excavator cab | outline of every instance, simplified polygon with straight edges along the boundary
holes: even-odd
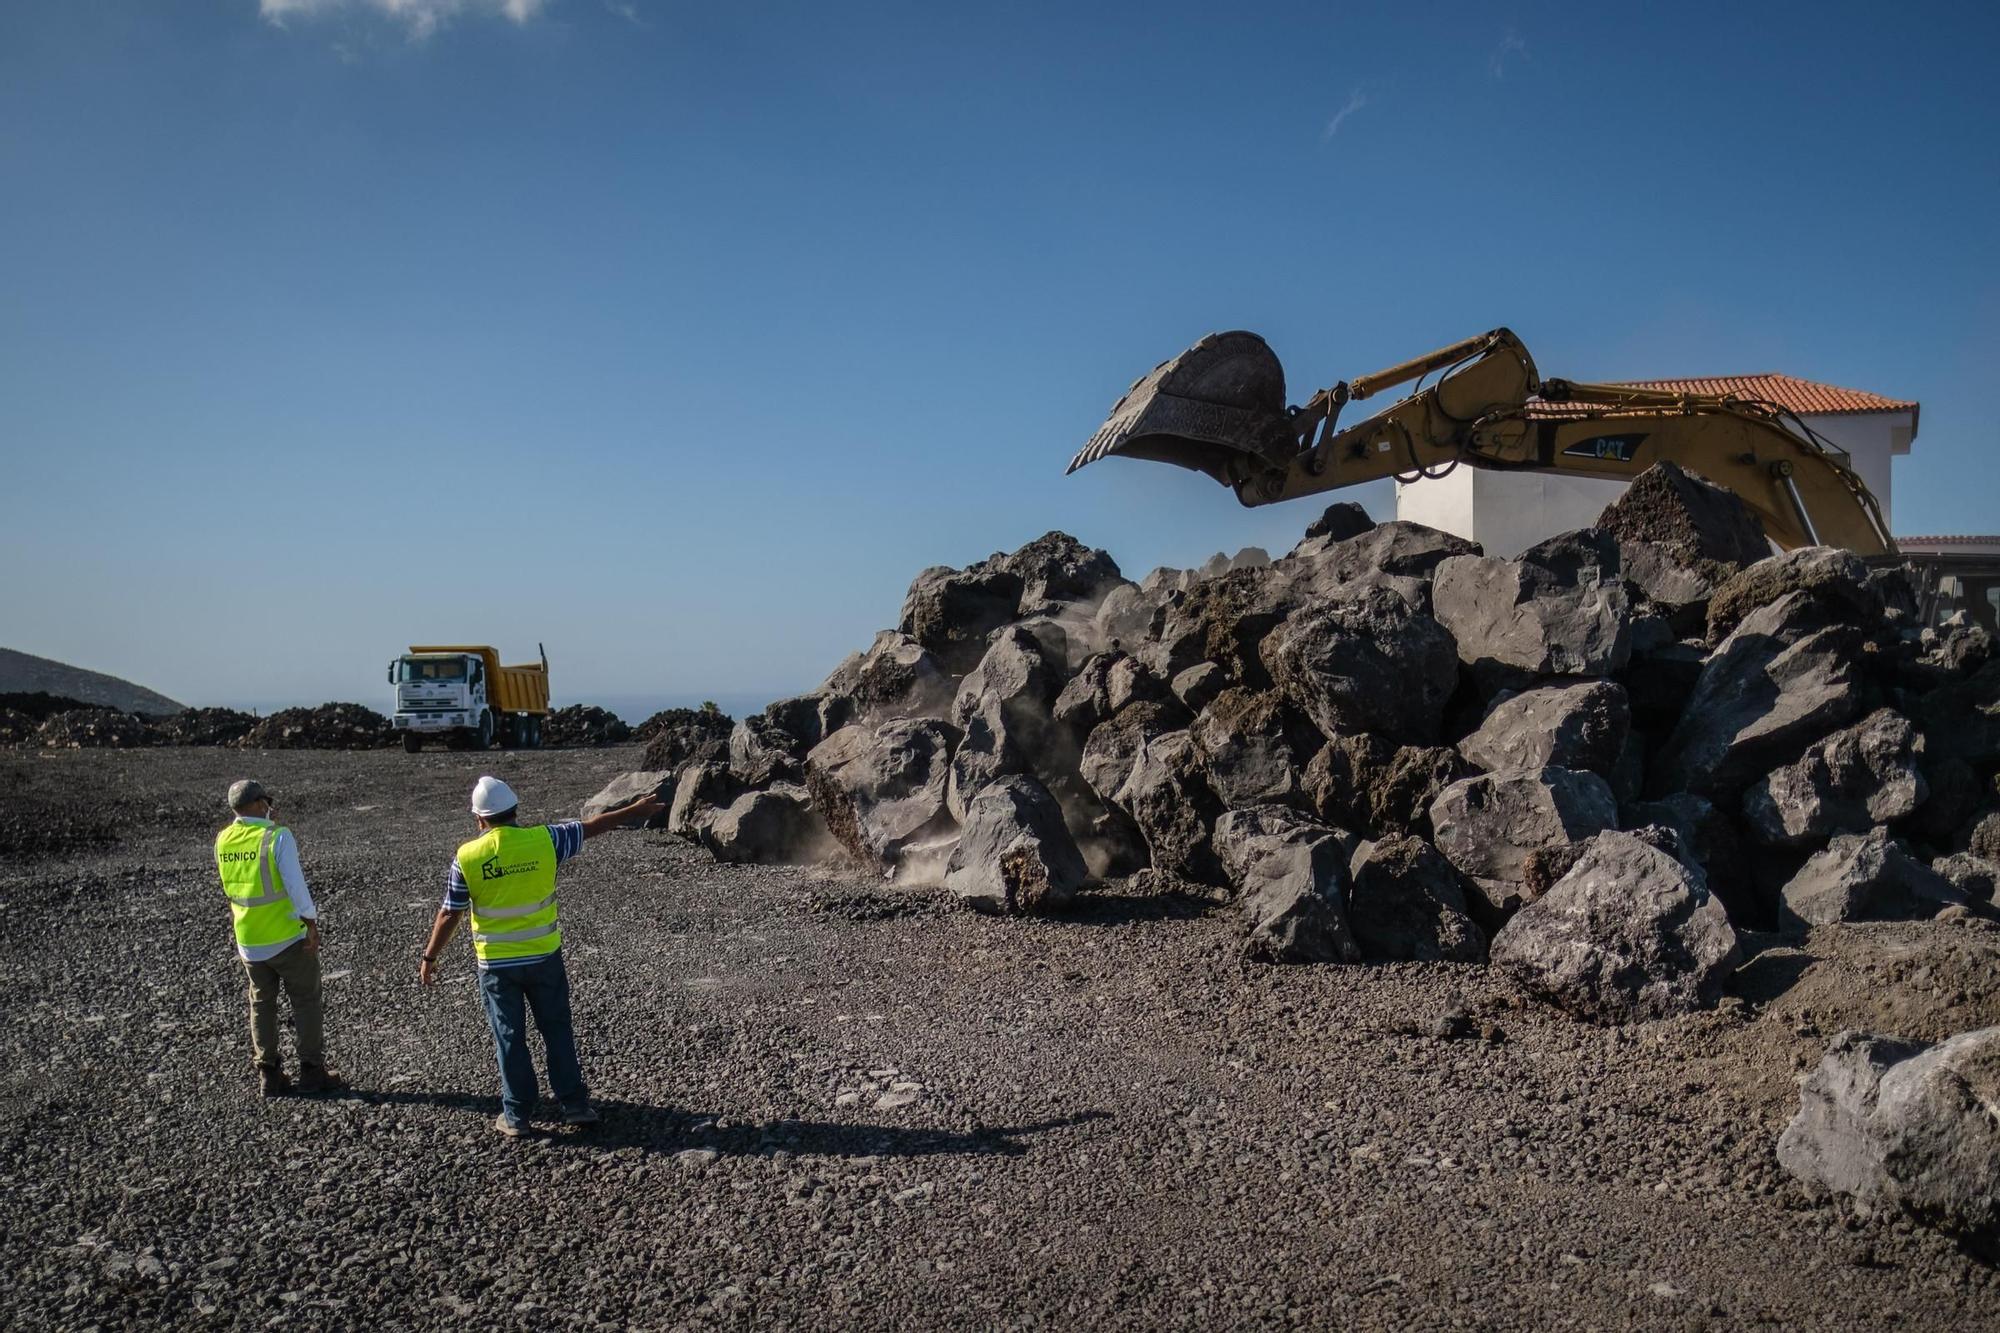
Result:
[[[1246,331],[1211,333],[1135,382],[1114,407],[1109,417],[1071,461],[1067,473],[1110,455],[1164,462],[1202,472],[1225,485],[1235,486],[1252,474],[1285,467],[1298,448],[1298,440],[1287,405],[1284,372],[1276,355],[1260,336]]]

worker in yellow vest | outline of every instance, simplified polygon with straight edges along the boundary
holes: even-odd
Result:
[[[292,1090],[284,1071],[277,1030],[277,995],[282,987],[290,1004],[296,1026],[301,1092],[315,1093],[338,1089],[343,1082],[325,1067],[318,913],[301,867],[295,836],[272,820],[273,801],[258,782],[246,778],[230,786],[227,799],[236,819],[216,836],[215,853],[223,890],[231,907],[236,945],[247,974],[253,1050],[262,1094],[270,1098]]]
[[[584,840],[615,829],[641,824],[664,808],[656,794],[588,819],[529,827],[518,824],[518,797],[498,777],[481,776],[473,790],[470,807],[481,834],[459,848],[448,871],[446,893],[419,963],[420,984],[435,984],[439,956],[463,916],[469,912],[481,994],[495,1045],[501,1081],[502,1108],[494,1127],[509,1138],[525,1134],[538,1097],[538,1084],[529,1049],[525,1021],[530,1010],[544,1041],[549,1082],[566,1124],[589,1126],[601,1118],[591,1104],[576,1053],[556,899],[556,867],[581,851]]]

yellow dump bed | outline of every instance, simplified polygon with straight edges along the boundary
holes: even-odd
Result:
[[[411,646],[410,654],[461,653],[482,658],[488,683],[488,702],[497,713],[546,714],[549,710],[549,675],[545,656],[540,662],[524,665],[502,666],[496,649],[485,645]]]

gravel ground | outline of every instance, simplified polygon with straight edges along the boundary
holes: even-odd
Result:
[[[1758,953],[1719,1012],[1625,1029],[1593,1029],[1515,1000],[1484,968],[1446,965],[1274,968],[1241,962],[1228,916],[1199,902],[1106,892],[1060,923],[977,919],[915,892],[806,870],[724,868],[656,833],[601,838],[563,872],[563,909],[581,1050],[606,1123],[507,1143],[492,1132],[497,1079],[462,932],[440,987],[420,991],[414,969],[475,772],[497,770],[522,789],[530,817],[563,817],[638,754],[622,749],[504,754],[92,752],[0,756],[0,1198],[0,1322],[10,1327],[494,1327],[1651,1326],[1995,1326],[2000,1273],[1944,1237],[1900,1222],[1860,1222],[1808,1197],[1777,1170],[1772,1144],[1796,1104],[1796,1080],[1844,1025],[1928,1038],[2000,1021],[2000,935],[1961,925],[1850,927]],[[352,1095],[264,1102],[254,1096],[241,987],[208,849],[226,781],[250,772],[275,789],[325,915],[330,1047]],[[1475,1036],[1433,1036],[1456,1004]]]

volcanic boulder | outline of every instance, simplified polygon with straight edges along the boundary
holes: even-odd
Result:
[[[1136,700],[1164,698],[1165,690],[1141,661],[1120,650],[1112,650],[1090,656],[1062,689],[1052,709],[1055,719],[1071,729],[1073,735],[1086,738],[1092,729]]]
[[[1487,713],[1478,730],[1459,743],[1458,750],[1470,763],[1487,770],[1530,769],[1552,766],[1591,771],[1610,779],[1630,730],[1630,711],[1624,688],[1606,680],[1544,686],[1501,697]]]
[[[2000,661],[1990,661],[1964,679],[1934,690],[1912,706],[1912,716],[1925,731],[1933,753],[1955,757],[1987,772],[2000,765]]]
[[[1484,962],[1487,955],[1487,937],[1468,915],[1463,880],[1447,859],[1422,838],[1405,837],[1364,844],[1351,860],[1347,904],[1348,918],[1361,953],[1370,960]]]
[[[1347,732],[1371,732],[1406,743],[1425,744],[1437,738],[1445,705],[1457,685],[1457,653],[1450,636],[1432,618],[1416,613],[1399,595],[1373,587],[1354,600],[1314,606],[1295,615],[1263,643],[1262,657],[1276,686],[1328,737]]]
[[[1063,684],[1058,671],[1049,663],[1041,643],[1021,625],[1011,625],[996,634],[989,649],[963,681],[952,706],[953,721],[964,733],[952,762],[952,776],[948,799],[953,816],[963,821],[971,799],[984,786],[1002,776],[1019,773],[1051,773],[1075,767],[1068,731],[1054,722],[1049,707]]]
[[[1154,596],[1138,585],[1119,582],[1106,593],[1092,616],[1091,628],[1094,645],[1106,649],[1136,647],[1149,637],[1159,605]]]
[[[1620,538],[1659,544],[1692,569],[1711,562],[1738,567],[1759,563],[1770,555],[1770,544],[1756,514],[1733,492],[1669,461],[1658,462],[1636,477],[1600,515],[1597,527]]]
[[[1792,1175],[1815,1189],[1848,1197],[1869,1212],[1901,1210],[1948,1229],[1990,1236],[2000,1231],[2000,1080],[2000,1026],[1957,1035],[1933,1046],[1849,1030],[1839,1034],[1801,1091],[1801,1107],[1778,1141],[1777,1160]]]
[[[873,726],[855,725],[840,730],[812,750],[806,760],[806,779],[816,807],[834,838],[864,864],[881,871],[894,869],[911,843],[930,843],[949,833],[953,823],[945,807],[951,756],[961,734],[947,723],[924,718],[900,718]]]
[[[1849,921],[1925,919],[1946,907],[1965,903],[1964,895],[1948,881],[1912,856],[1881,827],[1865,834],[1839,836],[1806,863],[1782,890],[1781,920],[1788,931],[1802,934],[1808,927]]]
[[[1713,1005],[1740,958],[1739,941],[1722,907],[1708,892],[1702,873],[1650,841],[1628,832],[1608,831],[1592,838],[1575,864],[1546,894],[1523,907],[1491,940],[1491,959],[1523,988],[1591,1021],[1615,1023],[1666,1017]]]
[[[1247,955],[1277,963],[1357,962],[1361,956],[1346,915],[1346,850],[1339,835],[1283,806],[1263,806],[1226,813],[1216,824],[1213,842],[1228,883],[1238,894]]]
[[[1292,709],[1283,695],[1276,691],[1253,692],[1239,687],[1224,691],[1198,715],[1189,730],[1200,751],[1207,785],[1224,807],[1235,809],[1270,803],[1290,803],[1300,796],[1300,776],[1307,758],[1320,747],[1320,737]]]
[[[976,910],[1001,914],[1053,912],[1066,907],[1086,882],[1087,870],[1055,800],[1034,777],[1010,774],[983,787],[969,805],[959,841],[948,863],[944,879],[945,888]]]
[[[1928,797],[1928,787],[1919,767],[1924,741],[1907,719],[1885,708],[1855,724],[1810,745],[1801,758],[1755,782],[1744,795],[1744,812],[1759,838],[1776,845],[1803,846],[1841,833],[1859,833],[1910,816]]]
[[[702,830],[714,812],[731,804],[742,792],[742,786],[725,763],[696,761],[683,767],[675,784],[665,827],[670,834],[700,841]]]
[[[1660,543],[1619,538],[1620,573],[1640,595],[1642,609],[1661,618],[1677,636],[1700,637],[1705,634],[1708,605],[1717,587],[1725,580],[1729,567],[1707,562],[1692,568],[1674,550]],[[1641,651],[1635,636],[1634,652]]]
[[[1631,610],[1620,569],[1617,541],[1608,534],[1588,529],[1551,538],[1511,561],[1475,555],[1448,558],[1437,567],[1431,595],[1437,619],[1456,641],[1460,657],[1488,692],[1544,675],[1607,677],[1623,670],[1629,660]]]
[[[1490,921],[1515,909],[1532,891],[1529,882],[1534,854],[1585,839],[1617,825],[1616,799],[1603,779],[1592,773],[1552,767],[1487,774],[1455,782],[1436,798],[1429,813],[1439,850],[1479,889],[1483,919]]]
[[[728,746],[728,765],[735,778],[746,787],[765,787],[775,783],[797,783],[803,780],[802,758],[808,749],[800,738],[774,721],[767,713],[748,716],[736,723],[730,734]]]
[[[963,571],[937,566],[919,573],[905,597],[898,629],[932,654],[948,674],[959,674],[972,668],[984,653],[988,634],[1016,618],[1024,585],[1020,574],[979,564]]]
[[[1968,848],[1973,854],[1992,861],[2000,862],[2000,811],[1987,813],[1974,825],[1967,841]]]
[[[1351,500],[1332,503],[1306,527],[1301,543],[1321,539],[1329,543],[1337,543],[1363,534],[1375,527],[1375,523],[1362,505]]]
[[[1217,886],[1223,882],[1211,843],[1211,829],[1222,807],[1205,780],[1200,750],[1190,733],[1183,729],[1146,739],[1138,748],[1126,780],[1111,802],[1130,815],[1145,841],[1152,868],[1191,881]]]
[[[635,771],[619,775],[583,804],[580,813],[583,818],[589,819],[627,805],[643,797],[653,795],[671,803],[677,784],[677,775],[670,771]],[[666,825],[670,811],[664,808],[660,813],[643,822],[642,827],[663,829]]]
[[[1308,763],[1300,781],[1308,805],[1328,824],[1383,836],[1431,834],[1430,809],[1443,790],[1476,772],[1453,748],[1441,746],[1404,746],[1364,732],[1335,735]]]
[[[1981,905],[1989,914],[2000,912],[2000,865],[1968,852],[1960,852],[1937,858],[1931,864],[1931,870],[1946,880],[1971,903]]]
[[[1295,609],[1291,586],[1285,574],[1264,565],[1205,579],[1163,604],[1155,637],[1137,653],[1158,676],[1169,680],[1203,661],[1215,662],[1231,680],[1261,688],[1265,680],[1265,665],[1259,658],[1259,644]]]
[[[1306,580],[1323,595],[1343,583],[1371,584],[1387,580],[1429,581],[1441,563],[1451,556],[1479,556],[1482,547],[1461,537],[1409,521],[1398,520],[1368,527],[1336,540],[1329,534],[1314,536],[1311,532],[1290,554],[1295,568],[1292,575]]]
[[[1762,559],[1728,579],[1716,592],[1709,605],[1708,637],[1712,643],[1730,635],[1752,612],[1799,593],[1817,607],[1827,623],[1869,628],[1879,623],[1885,609],[1880,589],[1870,582],[1868,566],[1852,552],[1824,546],[1800,548]]]
[[[1104,802],[1116,802],[1146,740],[1185,728],[1191,720],[1186,710],[1175,701],[1140,701],[1131,704],[1089,731],[1079,763],[1081,777]]]
[[[697,824],[700,840],[718,861],[754,864],[804,864],[825,858],[834,846],[804,787],[782,783],[765,790],[746,791],[725,807],[713,810]]]
[[[996,557],[991,562],[998,570],[1015,575],[1022,581],[1017,614],[1024,617],[1050,614],[1069,604],[1095,604],[1113,587],[1124,583],[1119,567],[1106,551],[1087,547],[1066,533],[1051,531],[1008,555]]]
[[[1171,693],[1189,709],[1199,711],[1228,687],[1228,675],[1216,663],[1203,661],[1173,676],[1170,685]]]
[[[1818,612],[1806,593],[1796,591],[1748,615],[1706,661],[1681,718],[1653,762],[1650,787],[1656,793],[1687,791],[1729,799],[1758,777],[1795,758],[1811,743],[1850,720],[1859,708],[1861,692],[1853,659],[1857,646],[1853,632],[1837,626],[1813,629]]]
[[[1938,847],[1950,845],[1959,830],[1974,816],[1986,791],[1974,769],[1957,755],[1932,753],[1932,744],[1924,739],[1925,754],[1918,768],[1927,795],[1903,826],[1908,835]]]

